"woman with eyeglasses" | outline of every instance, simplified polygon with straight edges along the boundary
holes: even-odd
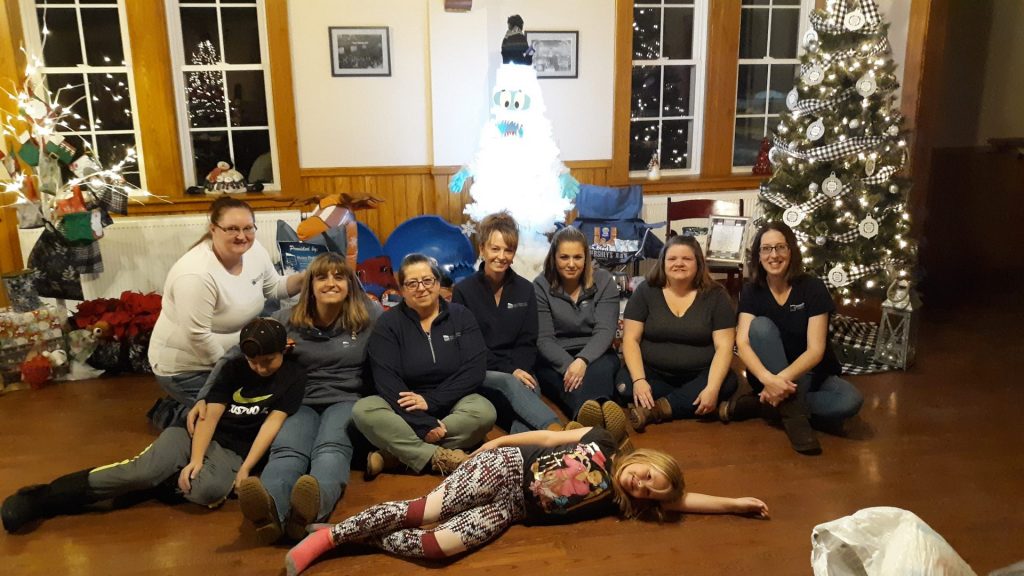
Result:
[[[430,471],[448,475],[469,456],[463,450],[480,444],[495,422],[495,408],[482,396],[476,393],[485,377],[487,352],[476,321],[468,309],[458,303],[449,303],[440,297],[440,270],[434,260],[422,254],[414,253],[404,257],[397,273],[403,302],[380,317],[369,340],[368,353],[377,394],[359,400],[353,410],[353,419],[357,427],[379,450],[368,455],[365,478],[370,481],[383,471],[397,471],[404,468],[415,473]]]
[[[632,403],[627,412],[635,430],[642,431],[647,424],[686,418],[703,418],[717,416],[720,403],[734,395],[738,385],[737,377],[730,367],[735,339],[735,311],[725,289],[711,278],[699,243],[694,237],[681,235],[670,238],[660,253],[657,264],[632,294],[624,312],[623,355],[626,367],[617,376],[617,391]]]
[[[828,341],[829,316],[836,309],[830,294],[823,281],[805,273],[796,236],[790,227],[780,222],[771,222],[760,229],[753,240],[750,252],[751,281],[744,286],[740,297],[737,336],[738,352],[747,368],[748,379],[755,392],[739,395],[721,408],[722,420],[741,420],[759,416],[781,420],[792,447],[802,454],[817,454],[822,451],[811,422],[839,422],[858,413],[863,401],[862,394],[851,384],[841,378],[841,367]]]
[[[216,199],[210,206],[208,231],[169,271],[163,288],[162,309],[151,336],[148,357],[158,382],[175,402],[157,404],[149,415],[160,429],[176,420],[194,404],[196,395],[205,383],[213,367],[229,348],[238,344],[240,329],[261,312],[267,298],[281,299],[299,292],[302,282],[301,273],[284,278],[278,275],[267,252],[255,239],[256,228],[253,209],[246,202],[226,195]]]

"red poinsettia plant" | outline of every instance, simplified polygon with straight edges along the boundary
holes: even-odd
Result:
[[[95,330],[101,339],[120,341],[128,340],[132,341],[147,340],[153,329],[161,310],[162,297],[156,293],[143,294],[138,292],[124,291],[118,299],[102,298],[81,302],[72,320],[78,328]]]

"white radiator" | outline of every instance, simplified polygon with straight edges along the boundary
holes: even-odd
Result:
[[[104,238],[99,240],[104,264],[104,272],[97,275],[82,275],[83,294],[86,299],[103,298],[116,298],[125,290],[144,292],[162,291],[166,275],[173,264],[208,230],[208,218],[206,214],[117,218],[115,223],[104,230]],[[283,220],[294,227],[300,222],[300,212],[296,211],[256,212],[257,239],[268,251],[276,263],[280,258],[276,240],[277,220]],[[29,254],[43,229],[18,230],[23,259],[27,263]]]

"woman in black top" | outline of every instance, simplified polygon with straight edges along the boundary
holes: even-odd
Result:
[[[855,415],[862,405],[863,397],[853,385],[841,378],[841,367],[828,342],[829,316],[836,308],[823,281],[804,273],[799,245],[793,231],[785,223],[773,222],[764,226],[755,236],[750,252],[751,282],[745,285],[740,297],[737,342],[739,354],[747,368],[749,379],[755,394],[739,396],[722,409],[723,419],[738,420],[773,411],[770,407],[776,407],[794,449],[801,453],[816,454],[822,450],[809,421],[810,417],[839,420]]]
[[[324,552],[347,543],[371,544],[387,552],[407,557],[437,560],[473,550],[493,540],[513,523],[547,524],[577,522],[620,512],[628,518],[636,518],[648,510],[699,513],[732,513],[768,517],[767,505],[756,498],[724,498],[685,491],[682,473],[676,461],[666,453],[650,450],[639,450],[619,455],[612,435],[604,429],[584,427],[563,431],[533,431],[501,437],[489,442],[430,493],[418,499],[377,504],[336,525],[323,525],[290,551],[285,560],[289,576],[301,573]]]
[[[735,312],[725,290],[710,277],[699,242],[689,236],[675,236],[668,241],[662,250],[657,263],[631,297],[625,310],[622,350],[626,367],[617,378],[617,392],[634,402],[628,413],[634,428],[641,432],[647,423],[716,415],[721,401],[730,398],[737,388],[737,377],[730,367],[735,337]]]

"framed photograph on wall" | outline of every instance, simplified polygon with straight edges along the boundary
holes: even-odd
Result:
[[[743,264],[746,246],[746,231],[749,218],[744,217],[711,215],[709,219],[707,243],[707,262],[717,264]]]
[[[538,78],[578,78],[579,35],[578,31],[526,31],[527,41],[533,51],[533,66],[537,73]]]
[[[389,27],[329,27],[329,32],[332,68],[332,77],[391,76],[389,33]]]

